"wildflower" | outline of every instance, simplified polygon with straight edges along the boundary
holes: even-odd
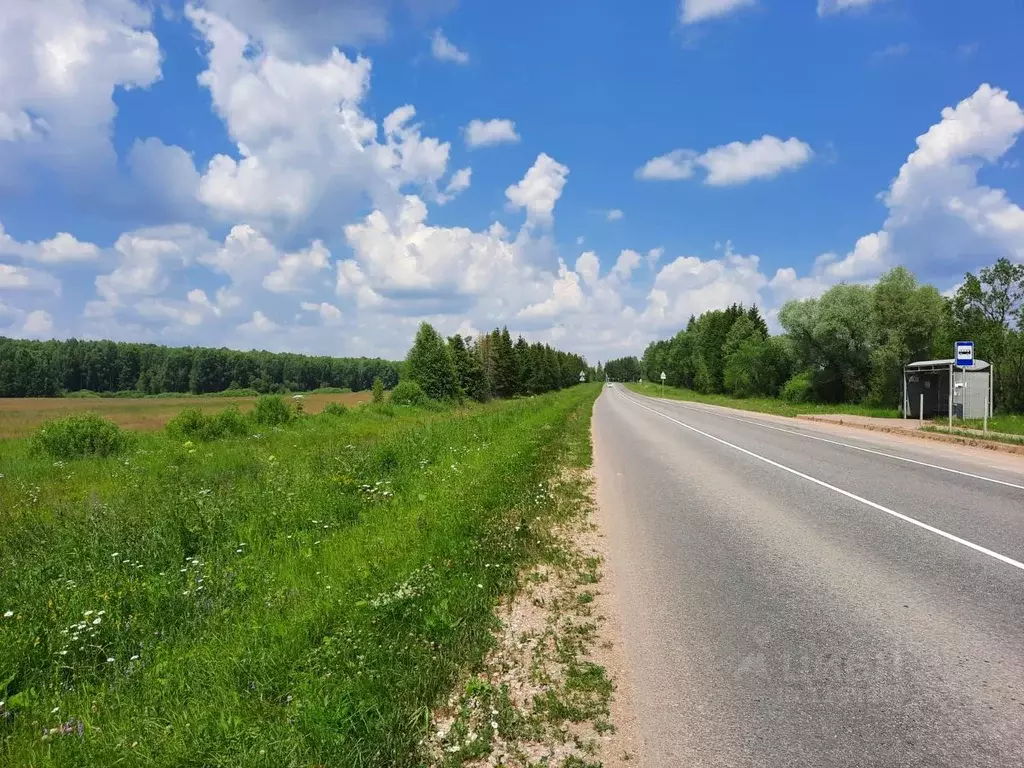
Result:
[[[137,653],[136,655],[132,655],[130,658],[130,661],[134,661],[139,659],[140,657]]]
[[[91,615],[95,612],[92,610],[86,610],[83,615],[86,617],[92,616]]]
[[[492,720],[490,724],[492,729],[492,730],[497,731],[498,729],[498,724],[497,722]]]
[[[14,614],[15,613],[11,610],[7,610],[3,615],[4,618],[11,618]]]
[[[112,553],[111,557],[114,558],[116,558],[120,556],[120,553],[118,552],[114,552],[116,553]]]
[[[51,711],[51,714],[54,714],[58,712],[59,710],[59,705],[58,707],[54,707]]]
[[[211,491],[212,490],[204,488],[199,491],[199,495],[204,496],[208,495]]]
[[[115,660],[115,658],[113,657],[109,657],[106,659],[107,663],[113,663]]]
[[[102,617],[98,616],[92,621],[93,626],[94,625],[99,625],[102,621]]]

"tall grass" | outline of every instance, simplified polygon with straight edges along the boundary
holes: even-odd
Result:
[[[532,399],[440,413],[405,407],[352,409],[344,418],[313,416],[245,438],[198,445],[162,434],[141,436],[133,453],[60,465],[31,454],[25,441],[0,442],[0,701],[0,765],[49,765],[414,766],[430,707],[440,700],[460,671],[480,659],[489,645],[494,599],[512,585],[517,567],[532,558],[553,513],[545,484],[565,464],[589,463],[589,411],[599,389],[592,385]]]

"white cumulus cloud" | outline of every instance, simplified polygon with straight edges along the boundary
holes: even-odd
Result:
[[[91,243],[80,242],[69,233],[62,232],[50,239],[38,242],[19,242],[6,233],[0,222],[0,255],[16,256],[28,261],[35,261],[47,264],[53,264],[94,261],[100,253],[99,247]]]
[[[693,24],[730,15],[744,8],[755,4],[757,0],[680,0],[679,19],[682,24]]]
[[[512,209],[526,208],[527,222],[533,224],[551,224],[555,205],[560,197],[566,183],[569,171],[568,167],[559,163],[545,153],[541,153],[521,181],[506,190],[506,196]]]
[[[824,16],[857,9],[864,9],[882,0],[818,0],[817,10],[818,16]]]
[[[795,137],[785,140],[768,135],[747,143],[737,141],[709,149],[700,154],[688,149],[678,149],[649,161],[636,172],[637,177],[644,180],[680,180],[692,177],[697,166],[706,171],[705,183],[714,186],[740,185],[756,179],[772,178],[785,171],[795,169],[805,164],[815,155],[809,145]]]
[[[433,57],[440,61],[452,62],[458,64],[463,65],[468,63],[470,59],[469,55],[455,46],[444,34],[439,27],[434,33],[431,39],[431,52]]]
[[[492,119],[485,121],[474,119],[464,129],[466,144],[470,149],[504,143],[514,143],[520,141],[520,137],[516,131],[514,121],[507,119]]]

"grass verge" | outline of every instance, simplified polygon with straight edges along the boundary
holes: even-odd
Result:
[[[398,407],[385,412],[369,407],[195,448],[160,435],[143,435],[127,457],[59,462],[31,456],[24,441],[0,442],[0,723],[0,763],[12,765],[415,766],[433,707],[467,668],[479,663],[493,643],[494,601],[515,584],[517,570],[539,557],[558,511],[550,496],[537,491],[565,467],[589,464],[589,414],[600,387],[591,384],[551,395],[445,413]]]
[[[1024,445],[1024,435],[997,434],[991,431],[987,434],[979,430],[959,429],[955,426],[956,422],[954,422],[954,427],[951,431],[947,426],[924,426],[922,430],[930,433],[950,435],[967,438],[973,440],[989,442],[997,442],[1012,445]]]
[[[714,394],[703,394],[694,391],[665,386],[663,391],[660,385],[646,382],[642,384],[626,383],[626,387],[639,394],[655,397],[702,403],[784,416],[795,416],[803,414],[844,414],[884,418],[900,418],[899,412],[895,409],[854,404],[835,404],[793,403],[775,398],[738,398]]]

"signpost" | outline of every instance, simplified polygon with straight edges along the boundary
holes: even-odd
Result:
[[[662,370],[660,377],[661,381],[662,397],[664,397],[664,389],[666,377],[666,373]]]
[[[969,368],[974,366],[975,358],[974,354],[975,346],[973,341],[956,341],[955,346],[955,366],[961,368]],[[953,379],[953,372],[951,368],[950,393],[950,403],[948,421],[950,433],[952,432],[953,418],[953,395],[956,388]],[[961,402],[965,410],[967,406],[966,376],[959,387]]]
[[[955,358],[957,367],[972,367],[974,364],[974,341],[958,341],[955,345]]]
[[[579,378],[580,383],[585,383],[586,381],[586,376],[585,372],[581,370]]]

